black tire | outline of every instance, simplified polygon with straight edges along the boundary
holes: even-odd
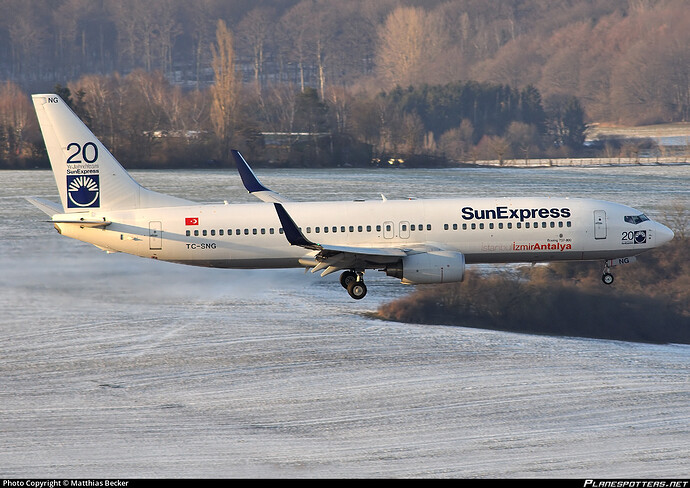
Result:
[[[340,279],[340,284],[344,287],[342,288],[348,289],[349,284],[357,280],[357,276],[355,272],[351,271],[345,271],[341,274]]]
[[[607,285],[608,285],[612,284],[614,280],[614,276],[610,273],[604,273],[602,277],[602,282]]]
[[[352,298],[357,300],[361,299],[365,297],[367,292],[367,288],[363,281],[354,281],[349,284],[347,288],[349,294]]]

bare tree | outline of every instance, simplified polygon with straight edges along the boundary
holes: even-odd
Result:
[[[31,108],[27,97],[15,83],[7,81],[0,86],[0,159],[14,160],[26,156],[24,152],[26,145],[25,137],[26,131],[31,119]]]
[[[254,81],[257,92],[261,94],[261,87],[264,82],[263,76],[264,72],[265,53],[270,46],[275,23],[274,19],[275,13],[273,9],[258,7],[247,13],[238,26],[238,31],[242,47],[251,55],[254,75]]]
[[[377,55],[377,65],[380,76],[388,86],[406,86],[425,81],[428,66],[447,48],[449,38],[443,24],[443,19],[436,15],[427,14],[423,8],[399,7],[392,11],[387,17],[385,22],[379,29],[379,39]]]
[[[215,82],[211,89],[212,100],[211,107],[211,121],[216,135],[219,139],[223,158],[228,155],[235,129],[236,113],[238,108],[239,82],[238,75],[235,68],[235,57],[233,37],[226,24],[223,20],[218,20],[216,32],[216,43],[211,45],[212,60]]]
[[[307,65],[309,58],[309,30],[311,26],[311,16],[313,8],[313,0],[304,0],[292,8],[281,18],[279,29],[281,30],[282,42],[284,46],[289,44],[290,57],[296,60],[298,66],[300,90],[304,91],[306,84],[306,75]]]

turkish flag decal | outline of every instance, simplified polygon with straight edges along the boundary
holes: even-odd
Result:
[[[185,218],[185,225],[199,225],[199,221],[198,217],[193,217],[189,218]]]

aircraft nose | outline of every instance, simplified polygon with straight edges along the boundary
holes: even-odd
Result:
[[[657,222],[656,225],[656,239],[657,245],[661,245],[668,242],[672,240],[674,236],[674,232],[669,228],[664,225]]]

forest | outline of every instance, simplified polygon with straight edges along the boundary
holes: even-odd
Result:
[[[28,94],[47,91],[60,93],[125,166],[146,167],[227,164],[229,147],[243,149],[251,159],[263,163],[301,165],[357,165],[403,160],[408,164],[443,164],[493,159],[582,155],[586,125],[595,122],[630,125],[689,121],[690,112],[690,10],[684,0],[348,0],[196,0],[0,0],[0,168],[42,167],[47,163]]]

